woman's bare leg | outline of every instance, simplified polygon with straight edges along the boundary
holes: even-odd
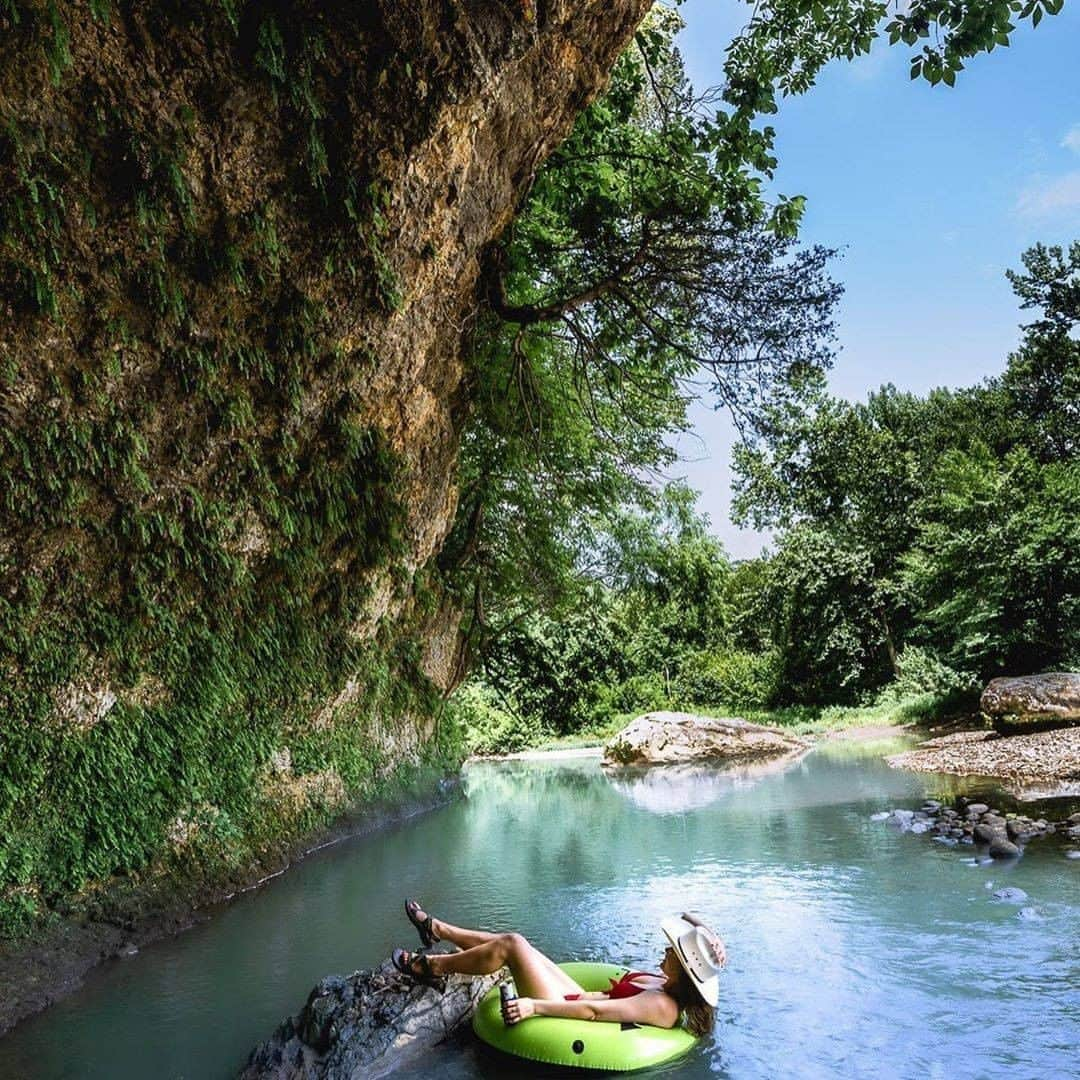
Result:
[[[561,999],[567,994],[583,993],[582,987],[522,935],[515,933],[488,935],[488,940],[456,953],[428,955],[433,974],[440,975],[454,973],[477,975],[489,974],[504,966],[509,966],[519,996],[546,999]],[[483,932],[466,931],[466,934]]]
[[[435,933],[440,939],[448,941],[462,949],[469,949],[486,944],[498,937],[498,933],[460,927],[432,917],[432,926]]]

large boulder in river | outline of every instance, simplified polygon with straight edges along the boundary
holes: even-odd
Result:
[[[1080,673],[1055,672],[1038,675],[996,678],[988,684],[981,697],[980,708],[997,730],[1008,733],[1045,728],[1067,726],[1080,723]]]
[[[316,985],[298,1016],[284,1021],[272,1037],[253,1050],[238,1080],[375,1080],[399,1071],[406,1075],[420,1053],[427,1052],[470,1020],[481,997],[499,980],[506,971],[483,977],[448,976],[441,990],[422,986],[399,974],[387,960],[380,969],[359,971],[350,976],[327,976]]]
[[[610,739],[604,747],[604,763],[612,765],[643,765],[681,763],[695,761],[741,761],[791,755],[804,751],[809,745],[806,741],[777,729],[755,724],[740,718],[715,718],[680,712],[659,711],[642,715]]]

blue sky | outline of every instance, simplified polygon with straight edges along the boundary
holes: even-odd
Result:
[[[1023,318],[1003,271],[1019,267],[1020,252],[1037,241],[1064,244],[1080,237],[1080,4],[1069,6],[1033,31],[1027,22],[1018,27],[1011,46],[971,60],[953,88],[909,81],[907,48],[879,43],[869,57],[828,67],[809,94],[783,101],[773,123],[779,164],[774,190],[808,197],[802,239],[842,249],[832,274],[847,290],[838,311],[839,354],[829,382],[834,393],[856,400],[886,381],[919,393],[936,386],[965,387],[1002,370]],[[674,472],[702,492],[700,504],[733,557],[756,555],[764,538],[735,529],[728,520],[732,431],[725,417],[702,404],[692,410],[697,437],[681,439],[678,447],[685,460]],[[680,9],[687,25],[679,41],[692,80],[698,89],[721,82],[724,49],[750,8],[733,0],[688,0]]]

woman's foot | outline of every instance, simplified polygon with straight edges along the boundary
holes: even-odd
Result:
[[[429,957],[421,951],[413,952],[403,949],[397,948],[392,951],[391,960],[393,965],[400,973],[426,985],[433,986],[438,986],[438,978],[433,970]]]
[[[418,932],[422,945],[428,947],[442,940],[434,929],[432,917],[427,914],[415,899],[406,899],[405,904],[405,913]]]

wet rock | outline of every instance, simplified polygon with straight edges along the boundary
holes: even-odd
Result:
[[[990,843],[998,839],[1005,839],[1004,830],[998,827],[994,824],[988,824],[984,822],[976,824],[973,831],[975,839],[985,843]]]
[[[1010,886],[997,889],[993,893],[993,898],[1000,903],[1021,904],[1029,899],[1028,894],[1022,889]]]
[[[1072,860],[1080,860],[1080,850],[1070,849],[1065,852],[1065,858]]]
[[[989,811],[988,805],[981,803],[975,803],[967,805],[966,812],[969,817],[975,817],[983,815]]]
[[[399,1070],[407,1071],[419,1053],[429,1050],[470,1020],[481,997],[500,980],[501,974],[472,978],[457,975],[446,978],[443,991],[420,985],[400,975],[387,960],[379,969],[359,971],[350,976],[328,976],[315,986],[297,1017],[285,1020],[274,1035],[252,1052],[239,1080],[373,1080]]]
[[[1038,910],[1032,907],[1026,907],[1017,912],[1017,917],[1026,921],[1040,921],[1042,917]]]
[[[875,812],[870,816],[870,820],[873,822],[883,821],[889,818],[891,812],[887,811]]]
[[[1002,836],[997,836],[990,842],[989,849],[989,854],[992,858],[997,859],[1019,858],[1022,853],[1018,846],[1013,843]]]

